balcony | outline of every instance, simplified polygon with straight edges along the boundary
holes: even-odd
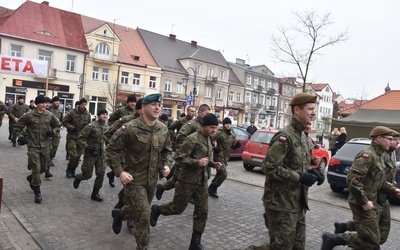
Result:
[[[274,88],[270,88],[267,90],[267,94],[271,95],[275,95],[277,92]]]
[[[185,101],[186,99],[186,98],[185,94],[181,93],[173,92],[163,92],[163,98],[165,99],[169,99],[180,100]]]
[[[217,83],[218,82],[218,78],[217,77],[207,76],[205,82],[208,83]]]
[[[128,84],[119,83],[118,86],[118,90],[123,91],[133,92],[138,93],[146,93],[146,89],[144,87],[136,85]]]
[[[115,62],[116,62],[116,56],[114,55],[108,54],[110,55],[102,54],[97,52],[93,52],[89,54],[93,56],[93,60],[107,63],[111,63],[111,64]]]
[[[228,101],[227,105],[229,105],[226,107],[231,108],[241,109],[245,107],[243,103],[239,102]]]
[[[263,91],[263,87],[260,85],[254,85],[253,88],[254,90],[262,92],[260,91]]]
[[[261,109],[262,108],[262,104],[255,103],[251,103],[251,109]]]
[[[276,112],[277,111],[277,107],[276,106],[272,106],[270,105],[271,106],[266,106],[266,109],[269,111],[275,111]]]
[[[50,68],[49,71],[48,75],[49,80],[56,80],[57,78],[57,68]],[[48,77],[46,76],[35,75],[34,77],[37,78],[41,79],[45,79]]]

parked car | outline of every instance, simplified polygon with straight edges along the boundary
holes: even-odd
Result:
[[[346,179],[349,169],[353,162],[356,155],[362,150],[366,148],[371,144],[371,140],[367,138],[354,138],[348,142],[330,159],[328,167],[327,175],[327,179],[331,189],[334,192],[343,192],[347,187]],[[395,179],[397,183],[397,187],[400,188],[400,158],[398,157],[400,152],[400,147],[394,152],[396,159],[396,174]],[[400,200],[396,198],[396,203],[400,203]]]
[[[242,154],[243,166],[246,170],[251,171],[256,167],[260,167],[267,153],[269,146],[269,144],[274,135],[279,131],[275,130],[257,130],[251,137],[247,144],[245,149]],[[312,155],[321,158],[319,165],[312,165],[311,168],[318,168],[322,171],[325,171],[325,169],[329,160],[329,152],[323,148],[322,148],[313,141],[314,145],[314,149],[312,151]]]
[[[242,157],[242,154],[249,140],[250,136],[251,135],[247,133],[245,129],[237,127],[231,127],[232,131],[235,135],[237,140],[240,142],[241,145],[242,146],[234,150],[232,149],[230,149],[230,157],[233,158],[238,158]]]

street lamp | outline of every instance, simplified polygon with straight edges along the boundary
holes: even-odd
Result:
[[[193,97],[192,101],[194,107],[195,105],[195,97],[197,93],[197,85],[196,81],[197,77],[197,72],[194,68],[190,67],[189,67],[185,70],[189,73],[188,70],[192,70],[194,74],[193,89]],[[186,86],[185,89],[186,89],[188,83],[189,78],[189,74],[187,74],[186,74],[184,78],[182,78],[183,82],[183,86]]]

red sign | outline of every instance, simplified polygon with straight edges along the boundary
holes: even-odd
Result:
[[[0,55],[0,72],[4,73],[24,75],[31,76],[35,76],[46,77],[47,73],[48,61],[27,58],[7,56],[5,55]]]

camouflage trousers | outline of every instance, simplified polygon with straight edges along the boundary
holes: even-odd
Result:
[[[379,221],[380,241],[380,245],[383,245],[387,240],[390,232],[391,222],[391,218],[390,205],[388,200],[386,200],[384,204],[380,209],[379,216]],[[356,231],[356,225],[354,221],[349,221],[346,223],[346,227],[347,231]]]
[[[194,207],[193,220],[193,232],[203,233],[205,229],[206,223],[208,216],[208,189],[207,185],[202,185],[186,183],[178,180],[175,184],[175,192],[174,197],[172,202],[165,204],[161,205],[160,210],[161,210],[161,214],[166,216],[170,215],[181,214],[186,208],[190,199],[192,196],[195,203]]]
[[[54,158],[58,149],[58,148],[60,141],[60,137],[55,136],[51,139],[50,154],[50,160]]]
[[[265,209],[268,220],[268,224],[270,243],[266,243],[260,246],[255,246],[253,245],[246,248],[246,250],[303,250],[305,249],[305,233],[306,229],[305,216],[305,210],[296,213],[288,212],[277,211],[266,208]]]
[[[150,219],[150,204],[154,196],[156,187],[156,182],[147,186],[140,186],[134,185],[130,183],[124,186],[124,205],[121,210],[122,219],[125,220],[129,219],[133,219],[134,225],[133,231],[137,245],[137,249],[146,249],[149,243],[150,235],[150,227],[149,223]]]
[[[220,168],[216,170],[216,173],[212,181],[211,180],[211,184],[218,186],[219,186],[226,180],[227,176],[227,164],[225,163],[224,162]],[[210,177],[210,174],[209,175]]]
[[[352,211],[355,228],[356,232],[345,232],[343,236],[345,241],[347,245],[355,249],[373,249],[378,246],[379,246],[381,237],[379,229],[379,209],[376,209],[367,211],[363,210],[362,206],[356,205],[350,203],[350,207]]]
[[[78,142],[76,139],[70,138],[68,141],[67,151],[70,156],[70,159],[68,163],[68,169],[74,169],[74,170],[78,167],[80,156],[84,153],[84,149],[83,148]]]
[[[28,147],[27,156],[28,154],[28,164],[31,168],[32,174],[32,182],[31,182],[33,186],[40,186],[41,182],[40,175],[41,174],[46,170],[49,157],[49,147],[39,148],[32,147]]]
[[[95,178],[94,187],[97,188],[102,188],[105,172],[105,166],[103,162],[103,155],[94,155],[88,152],[84,152],[83,162],[81,166],[81,173],[77,175],[77,178],[81,180],[87,180],[91,178],[93,174],[93,170],[95,167],[96,180]]]

